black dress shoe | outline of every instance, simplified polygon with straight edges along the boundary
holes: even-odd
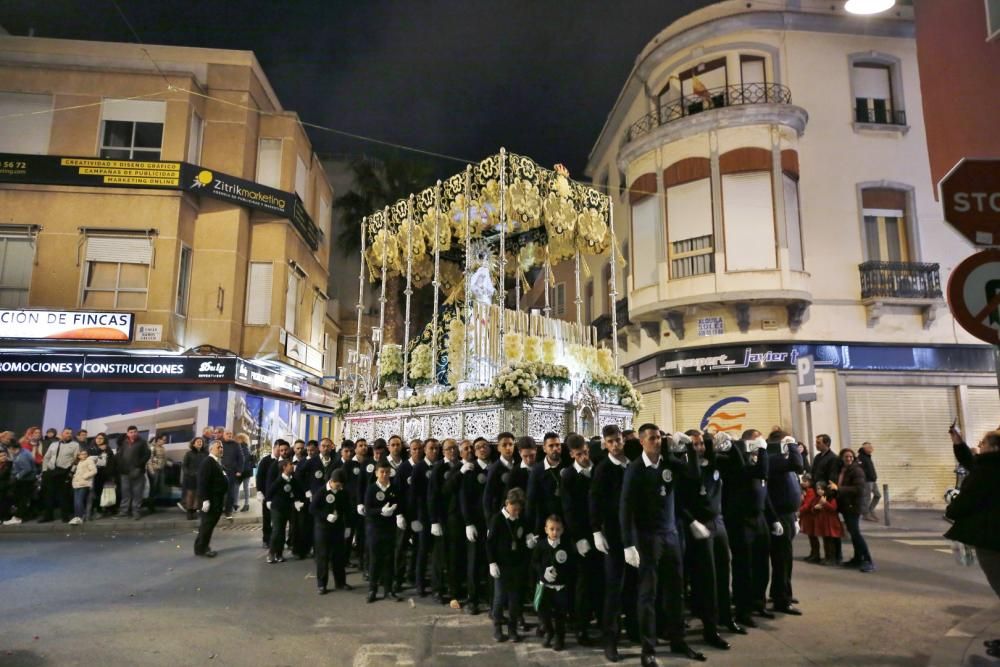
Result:
[[[268,555],[266,562],[269,564],[274,564],[277,562],[275,558],[271,555]]]
[[[735,622],[732,622],[725,625],[728,630],[737,634],[746,635],[748,634],[747,629]]]
[[[760,609],[753,613],[763,618],[770,619],[774,619],[776,618],[775,614],[771,612],[766,609]]]
[[[790,601],[791,604],[799,604],[799,600],[798,599],[794,597],[790,597],[789,601]]]
[[[616,645],[612,644],[606,644],[604,648],[604,653],[605,659],[609,662],[618,662],[622,659],[618,651]]]
[[[204,556],[208,558],[212,558],[216,557],[217,553],[216,551],[209,549],[204,554]]]
[[[508,637],[502,633],[502,629],[500,625],[495,625],[494,628],[493,637],[496,642],[501,643],[507,641]]]
[[[736,618],[736,622],[747,628],[755,628],[759,627],[755,620],[749,615],[741,615]]]
[[[642,655],[640,662],[641,667],[660,667],[660,664],[657,659],[655,655]]]
[[[778,606],[774,607],[774,611],[788,615],[801,616],[802,612],[798,609],[789,605],[790,606]]]
[[[464,609],[465,613],[469,615],[478,615],[480,612],[479,608],[478,603],[472,603],[467,605]]]
[[[674,654],[682,655],[691,660],[700,661],[706,661],[707,659],[703,654],[692,649],[685,641],[681,640],[679,641],[674,641],[670,643],[670,652]]]
[[[557,635],[552,643],[552,647],[554,651],[563,651],[565,648],[565,637],[562,635]]]
[[[317,591],[318,595],[325,595],[329,592],[327,588],[325,587],[319,587]]]
[[[1000,648],[1000,639],[994,639],[990,640],[984,640],[983,644],[985,648]]]
[[[366,599],[367,603],[374,603],[376,600],[376,593],[374,592],[369,592]]]
[[[345,583],[336,586],[336,590],[343,590],[350,591],[354,589],[352,585]]]
[[[544,648],[551,648],[553,643],[553,634],[544,634],[544,636],[542,644]]]
[[[731,647],[730,643],[725,640],[716,632],[712,632],[704,634],[704,640],[708,645],[721,650],[729,650]]]
[[[393,591],[388,594],[388,597],[392,599],[396,602],[404,602],[403,597],[400,596],[397,591]]]

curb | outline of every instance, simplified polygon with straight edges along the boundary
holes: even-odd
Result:
[[[123,532],[158,530],[197,529],[199,521],[182,518],[170,518],[134,521],[134,519],[117,519],[112,518],[88,522],[75,526],[58,521],[42,524],[32,521],[13,526],[0,526],[0,538],[7,535],[56,533],[101,534]],[[232,522],[221,519],[217,527],[224,529],[229,526],[236,526],[262,524],[261,516],[248,516],[246,517],[235,517]]]
[[[992,658],[986,658],[982,641],[993,637],[985,637],[986,630],[1000,622],[1000,605],[995,605],[961,621],[947,632],[938,642],[935,650],[927,663],[927,667],[960,667],[966,664],[966,656],[971,655],[979,655],[992,662]]]

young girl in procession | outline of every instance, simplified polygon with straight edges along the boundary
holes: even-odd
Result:
[[[843,527],[839,518],[836,498],[828,492],[826,484],[821,482],[817,486],[817,500],[814,506],[814,513],[816,517],[815,528],[818,536],[823,539],[824,555],[823,564],[830,565],[836,564],[836,541],[843,537]]]
[[[86,449],[80,449],[74,469],[72,480],[74,503],[74,518],[69,522],[72,526],[81,524],[88,515],[88,501],[93,481],[97,474],[97,467],[95,461],[91,459]]]
[[[818,563],[822,560],[820,549],[820,539],[816,530],[817,518],[814,508],[819,498],[814,487],[811,475],[806,474],[801,477],[802,499],[799,510],[800,529],[802,533],[808,537],[810,546],[810,554],[805,558],[805,562]]]

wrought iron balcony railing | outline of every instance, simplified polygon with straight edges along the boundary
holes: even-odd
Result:
[[[791,104],[791,94],[789,88],[783,85],[774,83],[751,83],[732,85],[709,89],[703,94],[686,95],[671,103],[663,105],[657,110],[648,114],[629,127],[626,138],[631,141],[649,132],[662,125],[708,110],[731,106],[763,104]]]
[[[859,265],[862,299],[880,298],[940,299],[942,295],[938,264],[899,262],[868,261]]]
[[[905,126],[907,124],[905,111],[889,109],[882,105],[878,105],[870,106],[866,104],[862,104],[860,98],[858,103],[855,108],[855,121],[858,123]]]
[[[597,329],[597,340],[603,340],[611,337],[611,318],[610,314],[605,314],[595,319],[591,324]],[[628,300],[626,296],[616,302],[616,315],[618,328],[630,324],[628,312]]]

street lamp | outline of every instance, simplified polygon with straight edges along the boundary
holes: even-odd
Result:
[[[845,10],[850,13],[861,15],[870,15],[880,13],[892,8],[895,4],[896,0],[847,0],[845,4]]]

